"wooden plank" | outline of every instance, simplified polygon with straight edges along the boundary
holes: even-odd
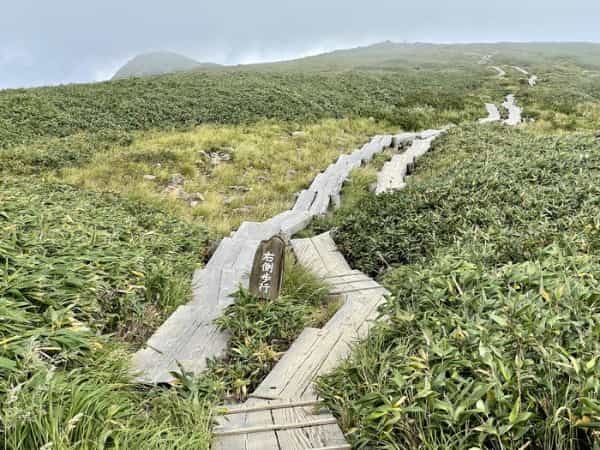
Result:
[[[301,362],[296,364],[290,377],[282,380],[278,387],[277,396],[282,399],[310,399],[317,398],[317,394],[313,387],[314,380],[322,373],[321,369],[326,360],[328,355],[333,352],[341,358],[336,362],[338,363],[349,354],[349,347],[346,343],[351,340],[350,335],[354,334],[349,327],[333,329],[321,329],[310,347],[306,349],[306,356]]]
[[[319,337],[319,330],[314,328],[305,328],[300,335],[272,370],[250,396],[254,398],[278,400],[287,380],[292,378],[299,365],[302,365],[303,361],[308,358],[316,341]]]
[[[293,401],[282,403],[271,402],[262,404],[255,406],[251,406],[232,408],[226,410],[223,414],[224,415],[242,414],[250,412],[261,411],[269,410],[269,411],[286,408],[301,407],[305,407],[310,406],[315,407],[322,404],[322,400],[311,400],[309,401]]]
[[[327,270],[320,256],[316,251],[313,244],[310,239],[293,239],[291,242],[292,248],[297,260],[305,267],[309,268],[312,272],[318,276],[327,276]]]
[[[306,211],[307,212],[298,212],[284,221],[281,226],[281,231],[284,236],[290,238],[295,234],[308,226],[312,220],[313,215]]]
[[[390,148],[392,146],[392,142],[393,140],[392,135],[384,135],[381,137],[381,141],[382,149]]]
[[[441,134],[442,130],[428,129],[430,130],[426,130],[419,133],[419,138],[424,140],[437,137]]]
[[[299,195],[295,204],[292,210],[293,212],[302,211],[308,211],[313,202],[317,192],[312,190],[308,189],[302,191]]]
[[[215,442],[212,446],[220,450],[281,450],[274,430],[264,429],[273,425],[272,413],[268,410],[244,413],[225,417],[222,425],[226,430],[255,429],[261,428],[264,430],[250,433],[234,433],[227,435],[215,436]],[[269,403],[261,400],[249,399],[246,403],[247,406],[252,407],[261,404]]]
[[[319,255],[328,274],[333,274],[346,273],[352,270],[343,256],[337,249],[337,247],[329,232],[311,238],[315,250]]]
[[[495,104],[487,103],[485,106],[488,113],[488,116],[485,118],[479,119],[479,123],[487,123],[496,122],[501,120],[501,116],[499,111],[496,105]]]
[[[310,184],[309,190],[316,192],[317,192],[321,189],[324,182],[324,175],[323,173],[319,173],[314,179],[311,185]]]
[[[504,123],[510,126],[515,126],[522,122],[522,118],[521,120],[522,109],[516,105],[516,101],[515,96],[511,94],[507,96],[505,101],[503,105],[508,111],[509,115],[508,119],[505,120]]]
[[[329,233],[326,233],[312,238],[292,240],[291,244],[294,251],[299,262],[318,276],[328,276],[350,272],[351,269],[343,257],[338,251]]]
[[[337,423],[335,418],[331,417],[329,418],[297,423],[287,423],[253,426],[240,429],[234,429],[224,430],[216,429],[212,431],[215,436],[226,436],[250,434],[269,432],[270,431],[285,430],[297,428],[307,428]]]
[[[315,423],[319,418],[330,419],[331,423],[315,425],[304,428],[287,428],[277,432],[280,448],[288,450],[303,450],[315,448],[332,446],[347,445],[345,438],[336,421],[330,413],[324,414],[319,414],[315,412],[314,408],[298,407],[290,408],[273,411],[273,415],[275,423]]]
[[[415,139],[417,135],[416,133],[412,133],[408,132],[410,133],[402,133],[392,136],[392,147],[400,147]]]

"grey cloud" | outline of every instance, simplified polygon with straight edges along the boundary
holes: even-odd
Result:
[[[382,40],[446,42],[486,41],[577,40],[600,41],[600,31],[596,24],[600,11],[598,0],[575,0],[568,2],[553,0],[506,0],[499,2],[476,0],[394,0],[346,1],[336,0],[264,0],[244,1],[222,0],[210,3],[198,0],[56,0],[49,2],[38,0],[5,1],[0,13],[0,88],[74,82],[96,81],[107,77],[123,62],[138,53],[153,50],[169,50],[179,52],[199,60],[231,64],[290,58],[332,49],[361,45]]]

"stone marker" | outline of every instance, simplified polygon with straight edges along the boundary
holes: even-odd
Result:
[[[280,236],[275,236],[270,239],[261,242],[255,254],[250,280],[250,292],[254,295],[260,298],[274,300],[279,296],[283,277],[286,242]]]

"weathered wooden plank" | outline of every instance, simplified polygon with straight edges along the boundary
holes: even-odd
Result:
[[[318,420],[327,419],[332,423],[316,425],[304,428],[287,428],[277,432],[277,435],[281,449],[290,450],[303,450],[326,447],[343,445],[347,445],[344,435],[333,417],[330,413],[316,412],[314,408],[299,407],[276,410],[272,412],[275,423],[314,423]]]
[[[429,137],[414,139],[411,146],[403,153],[393,156],[391,160],[387,162],[378,174],[378,179],[375,191],[378,194],[394,190],[399,190],[405,188],[405,176],[407,175],[409,165],[429,150],[433,141],[441,132],[438,130],[429,130],[420,135]]]
[[[308,189],[302,191],[299,195],[293,208],[292,211],[296,212],[299,211],[308,211],[313,202],[317,192],[312,190]]]
[[[527,75],[529,74],[528,71],[518,66],[513,66],[511,67],[522,74]]]
[[[408,132],[406,133],[402,133],[392,136],[392,147],[400,147],[410,142],[416,138],[418,133],[414,133]]]
[[[383,135],[382,137],[381,135],[381,140],[382,150],[388,148],[392,147],[392,143],[393,139],[392,135]]]
[[[506,101],[502,105],[508,110],[509,116],[504,122],[506,124],[510,126],[515,126],[522,122],[522,118],[521,120],[522,109],[516,105],[516,101],[515,96],[511,94],[506,97]]]
[[[314,328],[305,328],[269,374],[264,379],[251,395],[252,398],[267,399],[275,400],[280,398],[282,388],[286,383],[286,381],[292,378],[294,373],[298,367],[302,365],[304,360],[308,358],[316,341],[319,337],[319,330]]]
[[[225,430],[215,429],[213,432],[215,436],[226,436],[239,435],[252,434],[273,431],[316,427],[336,423],[336,419],[332,417],[321,419],[306,422],[290,423],[276,423],[269,425],[261,425],[243,428],[241,429],[231,429]]]
[[[321,329],[311,347],[306,349],[307,357],[303,359],[301,364],[297,364],[290,378],[285,379],[277,388],[277,396],[281,399],[310,399],[317,398],[317,394],[313,386],[314,380],[322,373],[321,369],[327,358],[331,353],[335,353],[339,358],[336,363],[338,363],[349,354],[350,348],[348,344],[354,333],[348,326],[344,328],[330,329]],[[291,353],[291,358],[295,355]]]
[[[270,410],[264,410],[249,413],[226,416],[221,422],[223,429],[232,431],[244,428],[252,430],[263,429],[264,431],[245,432],[243,433],[235,432],[228,435],[225,434],[217,435],[213,447],[219,450],[282,450],[279,444],[275,430],[266,428],[275,425]],[[266,403],[262,400],[250,399],[245,403],[250,407]]]
[[[528,83],[530,87],[532,87],[536,86],[538,80],[538,76],[536,75],[531,75],[528,80]]]
[[[281,403],[275,402],[267,402],[253,406],[240,406],[232,408],[227,408],[223,415],[244,414],[244,413],[269,410],[270,411],[280,409],[298,407],[308,407],[306,406],[316,407],[322,404],[322,400],[310,400],[308,401],[290,401]]]
[[[188,371],[205,370],[207,356],[221,356],[227,347],[227,334],[220,331],[212,322],[217,316],[214,310],[208,313],[190,305],[186,305],[177,309],[165,324],[156,332],[143,349],[139,350],[132,358],[132,371],[139,374],[134,379],[139,382],[152,384],[173,382],[175,378],[170,372],[180,372],[178,361]]]
[[[316,192],[317,192],[321,189],[324,182],[325,182],[324,173],[319,173],[314,179],[309,188],[309,190]]]
[[[329,233],[326,233],[312,238],[292,240],[292,247],[299,262],[318,276],[325,276],[346,273],[352,270],[343,257],[338,251]]]
[[[442,132],[441,130],[429,129],[430,130],[426,130],[419,133],[419,138],[423,140],[434,138],[439,136]]]
[[[311,238],[315,249],[321,258],[328,274],[333,274],[346,273],[352,270],[351,268],[343,256],[338,250],[336,245],[332,238],[330,233],[327,232]]]
[[[499,111],[496,105],[495,104],[487,103],[485,106],[488,113],[488,117],[480,119],[479,118],[479,123],[487,123],[496,122],[501,120],[501,116]]]
[[[281,225],[281,232],[285,237],[290,238],[295,234],[308,226],[311,221],[313,217],[307,210],[302,212],[298,212],[294,215],[285,220]]]

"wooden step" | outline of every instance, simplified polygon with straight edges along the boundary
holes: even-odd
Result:
[[[242,449],[271,450],[301,450],[331,448],[347,448],[347,442],[334,417],[326,411],[318,409],[317,405],[295,402],[296,406],[292,405],[284,406],[277,402],[272,402],[256,399],[250,399],[243,405],[248,411],[235,414],[228,414],[219,419],[220,426],[214,429],[215,439],[212,448],[216,450],[238,450]]]

